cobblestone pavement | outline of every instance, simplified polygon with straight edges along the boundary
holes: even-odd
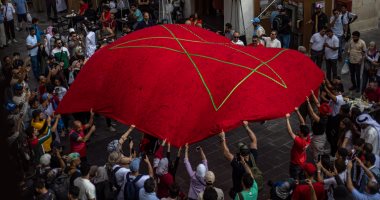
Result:
[[[269,121],[263,125],[256,123],[251,123],[250,126],[256,134],[258,139],[258,153],[259,151],[258,164],[259,168],[263,171],[265,180],[283,180],[288,178],[288,169],[290,154],[290,149],[293,143],[287,133],[285,123],[285,119],[278,119]],[[190,147],[190,160],[194,168],[200,161],[200,155],[195,150],[195,146],[202,146],[208,159],[210,170],[214,171],[216,175],[216,186],[221,188],[225,193],[226,199],[229,199],[228,192],[232,184],[231,176],[232,172],[229,163],[224,159],[217,136],[207,139]],[[104,164],[106,160],[106,144],[113,139],[120,137],[123,132],[127,130],[126,126],[118,123],[116,127],[118,131],[113,133],[109,132],[106,128],[105,119],[99,115],[96,120],[97,130],[95,134],[88,143],[88,158],[90,163],[100,165]],[[1,57],[12,54],[14,52],[20,52],[23,57],[27,55],[25,40],[27,33],[25,31],[16,33],[16,38],[19,43],[13,44],[6,48],[0,50]],[[243,141],[248,143],[249,139],[243,127],[240,127],[226,134],[227,141],[230,148],[231,152],[237,152],[236,146],[238,142]],[[181,159],[176,178],[176,181],[182,186],[182,190],[187,192],[189,183],[189,179],[183,164],[183,159]],[[372,40],[380,44],[380,37],[378,30],[372,30],[362,33],[362,37],[367,43]],[[50,24],[44,19],[45,15],[39,14],[35,16],[41,17],[41,27],[45,28]],[[268,187],[265,187],[264,191],[260,192],[259,199],[268,199]],[[342,75],[345,88],[349,88],[349,75]],[[138,138],[141,138],[140,132],[134,131],[132,135],[136,145],[138,142]],[[291,119],[292,123],[295,129],[297,123],[294,114]],[[32,89],[36,84],[32,77],[31,81]],[[358,94],[352,93],[347,93],[352,96],[358,96]],[[177,150],[172,150],[174,157]]]

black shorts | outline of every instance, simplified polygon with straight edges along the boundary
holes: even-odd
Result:
[[[26,22],[27,22],[27,14],[26,13],[24,14],[17,14],[17,18],[19,23],[23,21]]]

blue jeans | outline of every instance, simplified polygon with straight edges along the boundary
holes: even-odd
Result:
[[[289,48],[290,44],[291,35],[289,34],[279,34],[278,36],[280,41],[282,45],[282,48]]]
[[[37,55],[35,56],[30,56],[31,60],[32,69],[34,77],[38,80],[39,79],[40,71],[40,67],[38,61],[38,57]]]

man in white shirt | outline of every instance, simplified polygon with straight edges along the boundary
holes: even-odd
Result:
[[[238,32],[234,32],[233,36],[233,40],[231,42],[234,44],[244,46],[244,43],[239,39],[240,35],[240,33]]]
[[[373,148],[372,152],[375,156],[380,154],[379,137],[380,126],[370,115],[366,114],[362,114],[356,118],[356,122],[360,125],[361,129],[361,131],[360,138],[364,139],[366,143],[371,143]]]
[[[38,80],[40,73],[40,69],[38,59],[38,49],[39,43],[37,42],[37,38],[35,34],[35,30],[34,28],[30,28],[30,33],[26,39],[26,43],[28,51],[31,61],[33,74],[36,79]]]
[[[16,43],[17,41],[15,38],[15,34],[14,19],[13,15],[15,14],[15,10],[12,4],[13,3],[8,3],[8,0],[3,0],[2,11],[4,15],[4,24],[6,36],[9,45],[10,43],[11,45],[12,41]]]
[[[311,59],[321,68],[322,66],[324,51],[325,37],[325,33],[327,29],[327,27],[323,27],[320,32],[313,34],[310,40],[310,49],[309,54],[311,55]]]
[[[74,182],[74,186],[77,186],[79,189],[80,190],[79,195],[79,199],[82,200],[95,200],[96,198],[96,190],[94,185],[90,182],[89,177],[90,166],[83,164],[80,169],[81,173],[82,176],[75,179]]]
[[[324,48],[325,48],[326,69],[327,73],[327,79],[332,82],[332,78],[334,77],[337,76],[337,62],[339,54],[338,49],[339,51],[339,46],[340,42],[337,36],[334,34],[332,29],[327,29],[326,32]],[[331,71],[333,76],[333,77],[331,77]]]
[[[343,20],[347,19],[343,17],[343,14],[342,16],[337,8],[336,7],[333,11],[333,16],[331,16],[330,21],[330,25],[332,30],[334,34],[339,40],[339,49],[338,54],[339,52],[338,58],[341,59],[341,55],[343,47],[344,33],[344,24],[347,24],[347,22]]]
[[[350,32],[351,34],[350,28],[350,24],[354,22],[358,17],[356,14],[352,13],[347,11],[347,9],[346,5],[342,5],[341,8],[341,13],[343,18],[344,30],[345,41],[348,41],[350,38]]]
[[[281,48],[281,43],[277,38],[277,33],[276,31],[272,31],[270,37],[262,37],[265,43],[265,47],[272,48]]]

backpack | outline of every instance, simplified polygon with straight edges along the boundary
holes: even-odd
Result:
[[[258,188],[259,192],[260,191],[264,188],[264,179],[262,171],[260,170],[256,164],[254,159],[252,155],[250,155],[250,158],[252,162],[252,165],[251,170],[254,176],[254,180],[256,181]]]
[[[283,25],[282,23],[282,19],[281,15],[278,15],[274,18],[273,23],[273,30],[276,30],[278,32],[282,29]]]
[[[111,166],[108,167],[107,165],[107,174],[109,178],[109,182],[112,193],[113,191],[113,196],[116,198],[121,189],[121,185],[120,187],[117,183],[116,176],[117,171],[123,167],[117,167],[114,169],[113,170]]]
[[[350,16],[350,13],[348,12],[346,13],[348,21],[347,30],[347,34],[345,36],[345,38],[344,38],[346,42],[350,40],[351,36],[350,24],[352,19]],[[341,18],[341,19],[343,25],[343,20],[345,15],[342,15]]]
[[[129,171],[126,176],[126,182],[124,186],[124,199],[127,200],[138,200],[139,198],[139,189],[136,185],[137,182],[141,179],[142,175],[138,175],[132,182],[129,177],[130,173]]]
[[[69,191],[70,183],[70,178],[68,174],[62,173],[53,180],[49,187],[55,194],[57,200],[67,200],[67,195]]]

